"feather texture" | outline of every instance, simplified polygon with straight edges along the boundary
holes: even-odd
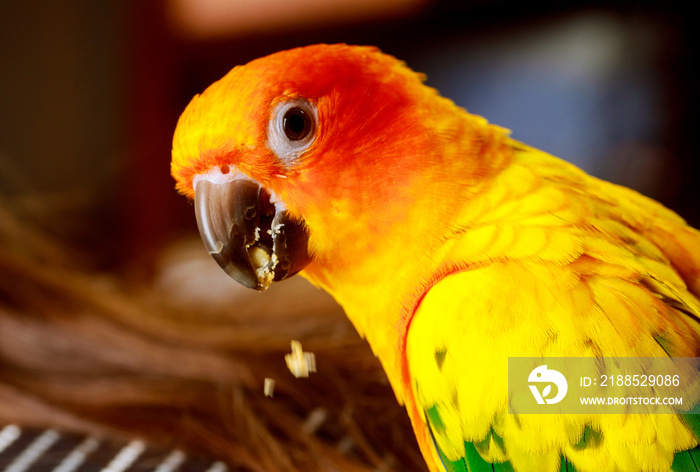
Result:
[[[279,196],[292,216],[304,220],[313,260],[301,274],[334,296],[381,361],[399,401],[405,404],[430,470],[596,471],[681,470],[697,462],[698,422],[673,415],[507,415],[507,360],[509,356],[700,356],[700,234],[671,211],[629,189],[603,182],[552,156],[510,139],[507,131],[461,109],[422,83],[423,79],[399,61],[372,48],[341,45],[317,45],[278,53],[237,68],[192,101],[181,117],[174,137],[172,172],[182,193],[193,196],[192,177],[217,165],[232,166]],[[318,122],[313,143],[292,163],[279,161],[266,143],[265,130],[276,103],[297,96],[317,106]]]
[[[508,415],[507,357],[664,357],[695,357],[699,356],[700,304],[686,282],[666,248],[673,240],[657,246],[659,226],[669,236],[679,232],[685,236],[691,232],[676,215],[638,194],[588,176],[566,164],[516,143],[513,164],[495,179],[500,188],[516,189],[508,193],[482,194],[484,209],[492,205],[494,212],[482,211],[463,225],[473,229],[455,234],[446,260],[476,268],[452,273],[430,287],[417,309],[410,326],[406,348],[409,376],[420,415],[413,424],[426,423],[430,433],[425,449],[434,444],[448,471],[461,461],[478,464],[470,449],[475,446],[480,458],[495,463],[509,462],[516,471],[559,471],[562,456],[579,471],[670,470],[683,470],[696,452],[674,455],[698,446],[698,422],[692,414],[685,419],[674,415]],[[517,191],[524,172],[531,172],[525,191]],[[696,272],[684,259],[686,274]],[[700,248],[700,238],[695,231],[695,246]]]

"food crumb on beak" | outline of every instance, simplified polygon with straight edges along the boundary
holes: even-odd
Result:
[[[270,254],[264,249],[257,246],[253,246],[249,248],[249,253],[251,261],[255,267],[259,269],[267,267],[270,262]]]
[[[285,361],[290,372],[296,377],[308,377],[310,372],[316,372],[315,354],[309,352],[305,353],[303,352],[301,344],[299,341],[293,340],[291,344],[292,353],[285,355]]]
[[[277,256],[271,253],[263,247],[255,246],[248,247],[248,253],[257,278],[262,286],[267,287],[271,284],[274,278],[274,270],[278,262]]]

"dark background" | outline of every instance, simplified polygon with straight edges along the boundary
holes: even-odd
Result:
[[[697,77],[691,45],[696,36],[690,9],[667,2],[628,3],[393,0],[389,2],[284,0],[226,2],[228,9],[210,0],[107,1],[79,0],[16,2],[0,0],[0,204],[76,246],[95,268],[145,267],[151,256],[177,237],[196,232],[192,207],[174,192],[169,170],[171,136],[178,116],[191,98],[236,65],[281,49],[321,42],[372,44],[406,61],[412,69],[426,73],[430,84],[461,106],[513,131],[514,137],[577,164],[594,175],[633,187],[671,207],[695,226],[700,226],[700,160],[693,144],[697,121]],[[210,15],[200,17],[185,8],[210,6]]]

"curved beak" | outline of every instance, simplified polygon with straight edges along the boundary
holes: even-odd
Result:
[[[267,289],[273,281],[280,281],[295,274],[304,268],[310,261],[307,248],[308,236],[302,221],[292,220],[282,201],[272,201],[269,193],[257,183],[240,175],[229,181],[202,178],[197,181],[195,188],[195,213],[199,230],[207,250],[228,275],[244,286],[261,291]]]

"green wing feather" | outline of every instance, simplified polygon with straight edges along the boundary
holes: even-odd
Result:
[[[439,431],[444,428],[444,423],[440,417],[436,407],[431,408],[424,411],[428,425],[433,447],[437,450],[444,468],[446,472],[515,472],[510,462],[498,463],[488,463],[479,454],[477,449],[482,444],[487,442],[492,438],[488,437],[481,443],[476,445],[470,442],[465,442],[465,456],[456,461],[450,461],[438,446],[434,438],[435,431]],[[700,472],[700,447],[675,454],[673,463],[670,472]],[[579,443],[575,446],[576,448],[595,447],[602,439],[602,434],[587,426]],[[688,427],[696,438],[700,438],[700,415],[694,414],[681,415],[683,421]],[[562,455],[560,472],[576,472],[575,466]],[[500,438],[494,433],[490,433],[497,442]]]
[[[444,453],[438,446],[434,438],[434,429],[440,430],[444,428],[444,424],[436,408],[434,407],[424,411],[427,421],[433,446],[437,450],[444,468],[446,472],[515,472],[512,466],[509,462],[497,463],[491,463],[484,460],[478,453],[478,448],[489,442],[493,438],[496,442],[503,441],[493,432],[489,433],[486,439],[480,443],[476,444],[469,442],[464,442],[465,450],[465,456],[456,461],[451,461],[445,457]],[[562,455],[561,462],[560,472],[576,472],[576,468]],[[589,437],[595,437],[597,433],[587,428],[589,431]],[[678,469],[679,471],[694,470],[696,469]],[[582,438],[582,444],[586,439]]]

